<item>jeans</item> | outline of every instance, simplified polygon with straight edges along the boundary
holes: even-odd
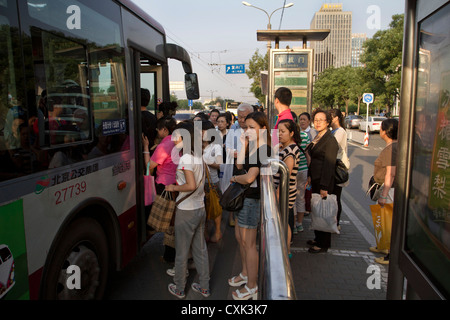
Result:
[[[239,227],[243,228],[252,229],[257,229],[260,219],[260,199],[245,198],[243,207],[237,214],[237,219]]]

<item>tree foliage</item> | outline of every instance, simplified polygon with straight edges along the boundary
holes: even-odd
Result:
[[[360,61],[365,64],[369,76],[372,80],[371,86],[374,93],[383,105],[387,107],[388,112],[393,105],[395,96],[398,95],[401,83],[401,74],[402,56],[403,40],[404,14],[400,15],[394,15],[388,29],[379,31],[375,34],[373,38],[367,41],[364,45],[364,53],[360,56]]]
[[[314,104],[320,106],[327,108],[331,108],[337,106],[344,109],[348,113],[349,104],[353,102],[358,104],[358,115],[360,110],[360,105],[363,93],[368,92],[374,93],[375,97],[375,107],[384,108],[390,111],[394,103],[394,97],[399,94],[401,82],[402,49],[403,45],[403,15],[394,15],[388,29],[379,31],[375,34],[373,38],[366,41],[364,45],[365,51],[360,57],[360,61],[365,64],[365,67],[353,68],[349,66],[338,68],[330,68],[323,71],[315,81],[313,99]]]
[[[266,52],[265,56],[261,55],[257,49],[252,57],[249,62],[249,67],[246,71],[247,76],[254,82],[251,85],[250,92],[252,92],[259,101],[261,103],[265,104],[265,97],[262,93],[261,84],[261,77],[260,75],[261,71],[268,71],[268,55]]]

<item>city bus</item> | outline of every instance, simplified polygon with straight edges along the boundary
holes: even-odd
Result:
[[[9,250],[14,260],[14,287],[10,281],[7,293],[3,291],[3,299],[101,299],[110,273],[127,265],[147,239],[143,189],[143,160],[141,142],[141,87],[151,91],[151,101],[147,109],[154,113],[160,101],[170,100],[168,62],[172,58],[183,64],[187,98],[195,101],[199,96],[197,75],[193,71],[188,53],[180,46],[167,43],[164,27],[129,0],[0,0],[0,244]]]
[[[407,0],[405,8],[405,21],[403,53],[401,99],[400,108],[397,160],[395,179],[395,193],[387,295],[387,299],[450,299],[450,210],[450,50],[450,0],[427,1],[423,0]]]

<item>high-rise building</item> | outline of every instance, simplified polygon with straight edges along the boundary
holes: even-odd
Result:
[[[351,64],[351,48],[352,26],[352,12],[347,11],[343,11],[342,4],[323,4],[318,12],[316,12],[311,22],[310,29],[330,29],[331,31],[328,37],[323,41],[312,42],[310,46],[314,49],[315,59],[315,67],[314,72],[318,74],[324,70],[332,66],[337,68]]]
[[[351,63],[352,67],[363,67],[364,65],[365,64],[361,63],[359,59],[361,54],[364,52],[363,47],[364,42],[367,41],[367,35],[364,33],[354,33],[356,34],[352,34],[352,52]]]

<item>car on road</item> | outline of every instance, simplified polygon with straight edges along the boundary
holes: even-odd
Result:
[[[177,124],[183,121],[193,119],[195,115],[190,113],[177,113],[174,115],[175,121],[176,119]]]
[[[0,299],[14,286],[15,282],[15,265],[13,256],[8,246],[4,245],[0,245]]]
[[[359,124],[359,130],[364,131],[366,131],[367,124],[368,122],[368,131],[371,132],[375,132],[375,131],[379,132],[380,130],[382,121],[386,120],[388,118],[384,117],[378,117],[369,117],[368,120],[369,120],[367,123],[366,119],[363,119]]]
[[[359,127],[359,123],[363,120],[363,117],[358,115],[348,115],[344,120],[344,126],[348,129],[354,128],[358,128]]]

